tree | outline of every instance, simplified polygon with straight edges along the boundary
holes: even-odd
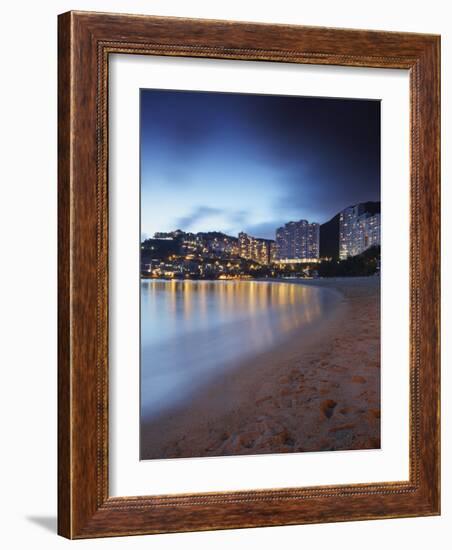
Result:
[[[373,246],[360,254],[340,261],[321,262],[318,267],[318,273],[320,277],[338,277],[361,276],[371,276],[378,272],[380,267],[380,246]]]

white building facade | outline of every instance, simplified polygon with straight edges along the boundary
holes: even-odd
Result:
[[[339,258],[342,260],[360,254],[372,246],[380,245],[381,225],[381,218],[380,213],[373,214],[363,211],[363,205],[356,205],[345,209],[340,213],[339,228]]]
[[[289,222],[276,230],[276,258],[280,261],[318,261],[319,257],[319,251],[320,227],[318,223],[310,223],[304,219],[297,222]]]

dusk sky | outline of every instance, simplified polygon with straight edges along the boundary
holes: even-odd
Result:
[[[380,101],[371,100],[335,99],[204,92],[141,90],[141,222],[142,238],[153,236],[154,232],[180,229],[193,232],[218,230],[234,236],[243,230],[256,237],[274,238],[276,228],[287,222],[303,219],[323,223],[347,206],[360,202],[380,199]]]

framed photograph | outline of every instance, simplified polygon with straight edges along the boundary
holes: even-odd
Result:
[[[440,514],[439,366],[440,180],[439,65],[440,37],[431,35],[78,12],[59,15],[59,325],[59,473],[58,532],[67,539],[432,515]]]

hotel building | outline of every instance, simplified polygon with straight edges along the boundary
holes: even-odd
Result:
[[[380,245],[380,228],[381,224],[380,213],[371,214],[365,211],[362,203],[345,209],[340,213],[339,226],[339,258],[342,260],[361,253],[372,246]]]
[[[264,265],[267,265],[271,263],[275,260],[275,242],[268,239],[256,238],[241,231],[238,236],[239,240],[239,254],[241,258],[252,260]]]
[[[317,223],[310,223],[304,219],[296,222],[289,222],[276,230],[276,258],[279,263],[292,263],[317,262],[319,259],[319,241],[320,225]]]

